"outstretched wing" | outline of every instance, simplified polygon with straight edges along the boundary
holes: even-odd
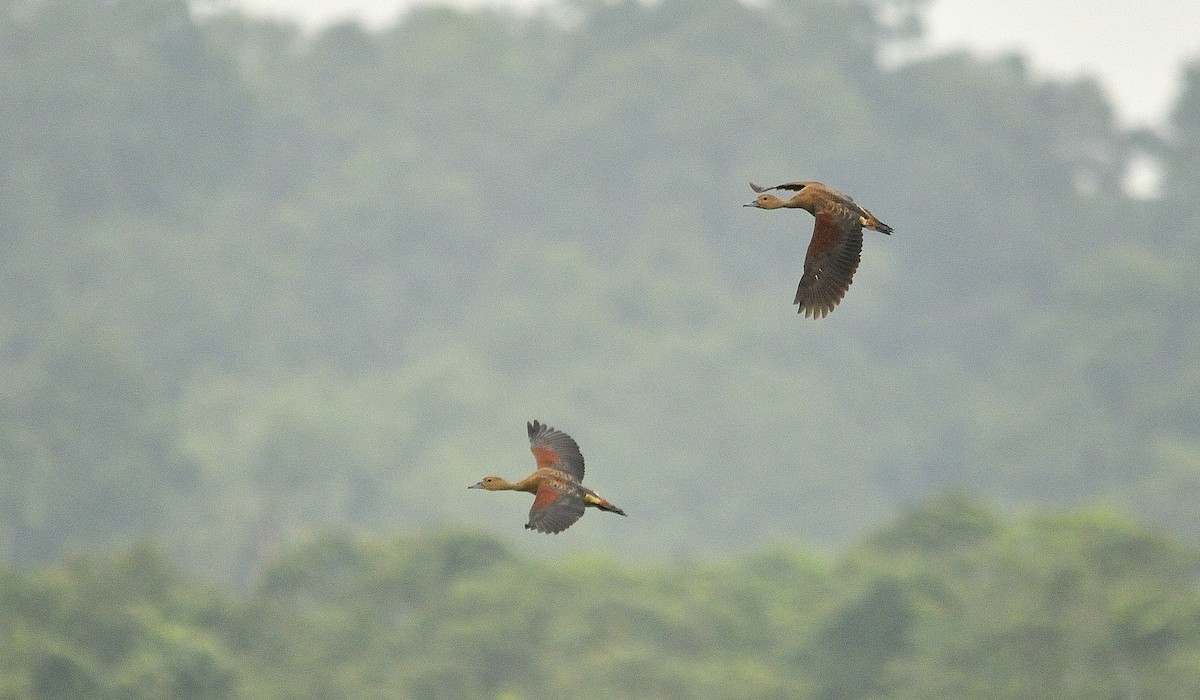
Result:
[[[535,420],[527,424],[531,448],[539,469],[555,469],[563,471],[578,481],[583,481],[585,468],[583,457],[576,442],[567,434]]]
[[[862,229],[861,222],[848,219],[840,219],[825,211],[818,211],[815,215],[815,226],[804,264],[804,271],[793,303],[799,305],[798,312],[812,318],[824,318],[837,306],[848,290],[860,261],[862,246]]]
[[[850,209],[858,211],[867,218],[871,218],[871,214],[857,204],[851,196],[842,193],[822,183],[814,181],[790,181],[776,186],[764,187],[751,182],[750,187],[756,192],[761,193],[773,190],[785,190],[798,191],[808,188],[816,189],[828,194],[830,198],[839,202]]]
[[[818,184],[810,181],[792,181],[777,185],[768,187],[759,186],[752,182],[748,183],[754,192],[761,193],[773,190],[787,190],[798,191],[808,186]]]
[[[544,482],[538,487],[533,505],[529,513],[529,519],[525,527],[541,533],[556,534],[564,530],[581,518],[584,513],[585,503],[578,492],[553,483]]]

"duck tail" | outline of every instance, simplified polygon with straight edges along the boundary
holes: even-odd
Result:
[[[586,506],[591,506],[601,510],[618,514],[624,516],[626,515],[623,510],[590,490],[585,490],[583,497],[584,502]]]
[[[603,499],[600,499],[596,506],[598,508],[605,511],[614,513],[622,516],[626,516],[626,514],[622,509]]]
[[[861,218],[861,223],[863,227],[871,230],[890,235],[894,229],[890,226],[884,223],[877,218],[870,212],[864,208],[860,207],[864,215]]]

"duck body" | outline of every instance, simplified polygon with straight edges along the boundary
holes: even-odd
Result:
[[[824,318],[835,308],[848,290],[860,261],[864,228],[890,235],[894,230],[851,198],[821,183],[812,181],[796,181],[765,188],[750,182],[751,188],[760,195],[744,206],[770,210],[785,208],[796,208],[808,211],[815,219],[813,235],[806,253],[803,272],[794,301],[799,312],[811,318]],[[770,190],[788,190],[796,193],[786,199],[769,193]]]
[[[584,473],[584,460],[575,441],[567,434],[535,420],[527,424],[531,447],[538,466],[534,472],[517,482],[510,482],[500,477],[489,476],[469,487],[493,491],[509,490],[531,493],[535,496],[525,528],[549,534],[557,534],[581,518],[588,506],[625,516],[624,511],[581,484]]]

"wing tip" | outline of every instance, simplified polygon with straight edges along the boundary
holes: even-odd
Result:
[[[526,523],[524,527],[527,530],[531,530],[535,532],[543,534],[556,535],[567,528],[556,530],[540,527],[531,523]]]
[[[797,313],[803,315],[807,318],[814,320],[824,319],[832,312],[834,307],[823,307],[817,308],[812,303],[796,302],[798,306]]]

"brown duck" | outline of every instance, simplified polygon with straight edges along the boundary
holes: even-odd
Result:
[[[810,212],[815,218],[813,236],[807,250],[803,271],[794,302],[800,312],[811,318],[824,318],[835,308],[847,292],[860,261],[863,227],[889,235],[894,230],[847,196],[818,182],[794,181],[770,187],[761,187],[750,182],[750,187],[760,195],[744,206],[765,209],[800,208]],[[770,190],[788,190],[796,192],[790,198],[784,199],[765,192]]]
[[[583,516],[586,507],[592,507],[625,516],[623,511],[581,484],[584,474],[584,460],[576,442],[567,434],[535,420],[527,424],[528,433],[537,468],[533,473],[516,483],[511,483],[500,477],[489,476],[469,487],[492,491],[511,490],[532,493],[535,497],[525,528],[552,535],[563,531]]]

